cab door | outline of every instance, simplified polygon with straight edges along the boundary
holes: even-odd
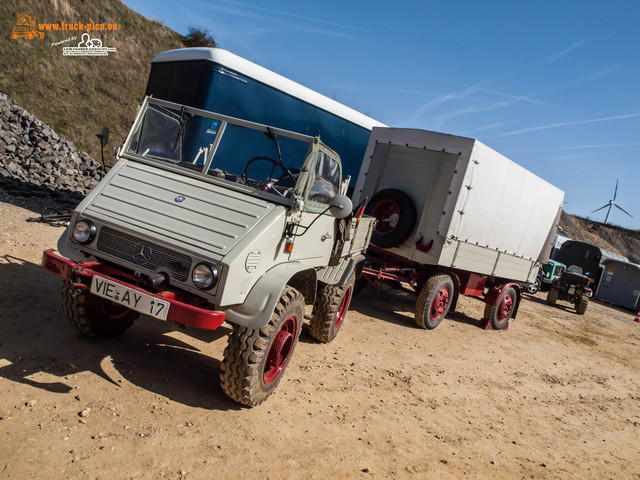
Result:
[[[295,229],[294,236],[294,245],[289,259],[303,262],[315,266],[327,265],[329,260],[336,236],[336,220],[329,210],[329,202],[340,193],[342,173],[340,160],[338,155],[323,144],[318,142],[314,146],[302,170],[302,175],[296,187],[296,194],[300,196],[304,202],[299,223]]]

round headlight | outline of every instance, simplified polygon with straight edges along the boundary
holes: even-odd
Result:
[[[73,236],[76,241],[83,244],[86,244],[92,241],[95,236],[96,232],[96,228],[92,221],[85,220],[79,220],[75,225],[73,231]]]
[[[216,285],[218,278],[218,272],[217,268],[203,263],[196,266],[193,270],[192,275],[192,280],[195,285],[199,288],[205,290],[211,289],[212,287]]]

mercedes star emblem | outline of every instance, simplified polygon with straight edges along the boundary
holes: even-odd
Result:
[[[134,262],[139,265],[145,265],[150,261],[152,253],[152,247],[147,243],[138,243],[134,246],[132,255]]]

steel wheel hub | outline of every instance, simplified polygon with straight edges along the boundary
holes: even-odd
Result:
[[[374,208],[371,215],[377,219],[378,221],[377,225],[375,229],[376,234],[382,235],[386,235],[394,231],[398,225],[400,216],[400,207],[396,202],[390,199],[386,199],[379,202]]]
[[[498,320],[502,322],[506,319],[508,319],[512,312],[514,307],[513,299],[511,295],[507,295],[500,303],[498,308],[497,315]]]
[[[449,301],[449,291],[447,287],[443,287],[437,292],[436,296],[431,305],[430,314],[432,320],[435,320],[442,316],[446,309],[448,305]]]
[[[279,331],[275,336],[267,355],[263,373],[263,379],[265,384],[269,384],[276,380],[284,368],[290,356],[293,347],[293,343],[296,325],[296,319],[290,316],[282,325]]]

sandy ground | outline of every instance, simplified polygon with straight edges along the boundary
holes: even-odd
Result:
[[[24,221],[35,214],[15,201],[0,204],[0,422],[0,478],[202,479],[221,478],[298,479],[431,478],[640,479],[640,327],[631,312],[592,301],[585,316],[577,316],[567,303],[557,309],[546,306],[543,293],[527,297],[507,331],[484,331],[477,326],[484,305],[475,299],[461,298],[458,310],[433,331],[418,330],[412,319],[413,298],[405,294],[381,295],[368,288],[354,303],[340,334],[331,344],[314,343],[305,329],[279,389],[263,405],[249,410],[227,399],[217,382],[228,327],[213,332],[185,329],[144,317],[122,336],[102,342],[85,339],[66,326],[58,306],[58,278],[38,267],[42,249],[53,247],[63,229]]]

